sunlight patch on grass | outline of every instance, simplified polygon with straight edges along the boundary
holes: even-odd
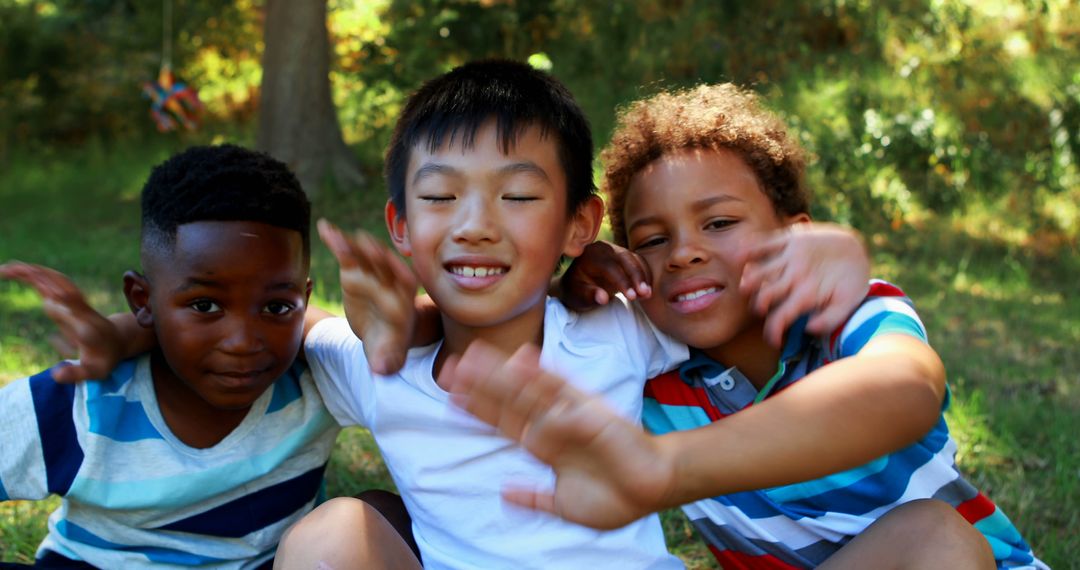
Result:
[[[47,515],[59,506],[59,498],[53,497],[43,501],[12,501],[0,504],[0,560],[29,564],[33,563],[36,549],[47,532]]]

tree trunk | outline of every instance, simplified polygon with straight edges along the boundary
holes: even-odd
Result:
[[[364,185],[364,178],[355,155],[344,142],[331,96],[329,75],[330,49],[327,25],[327,0],[267,0],[264,33],[263,71],[257,142],[258,148],[287,163],[295,173],[309,196],[314,197],[325,182],[331,180],[340,188],[351,190]]]

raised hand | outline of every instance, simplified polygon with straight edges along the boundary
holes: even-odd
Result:
[[[613,412],[599,397],[585,394],[539,366],[537,348],[527,345],[509,357],[481,341],[474,341],[460,359],[451,358],[443,365],[438,382],[449,390],[455,403],[516,441],[540,460],[552,466],[557,476],[554,490],[531,488],[519,482],[507,482],[503,490],[504,500],[523,507],[552,513],[569,521],[600,529],[618,528],[654,511],[666,508],[676,482],[674,461],[642,428]]]
[[[588,245],[581,256],[574,259],[561,278],[560,287],[560,299],[566,307],[576,311],[586,311],[607,303],[613,294],[622,293],[628,299],[648,298],[651,294],[649,269],[639,256],[624,248],[604,241],[597,241]]]
[[[358,231],[350,237],[328,221],[321,219],[316,223],[320,237],[336,258],[340,266],[340,276],[345,314],[354,333],[363,340],[365,354],[372,370],[382,375],[397,371],[403,365],[416,325],[415,301],[417,286],[415,275],[405,262],[368,233]]]
[[[53,368],[52,375],[57,382],[67,383],[104,378],[117,366],[124,356],[124,345],[114,324],[90,307],[80,290],[64,274],[42,266],[13,261],[0,265],[0,278],[18,281],[34,288],[43,299],[43,311],[58,327],[60,337],[49,341],[64,357],[77,356],[78,360],[71,365]]]
[[[775,346],[780,346],[784,333],[802,314],[812,313],[807,325],[808,333],[824,334],[840,326],[863,300],[868,291],[870,261],[861,238],[851,230],[833,224],[813,223],[793,225],[768,237],[748,248],[744,253],[745,264],[740,285],[740,292],[753,296],[753,309],[765,317],[765,338]]]

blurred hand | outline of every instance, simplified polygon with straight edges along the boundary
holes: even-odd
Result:
[[[745,262],[739,291],[752,297],[752,307],[758,314],[765,315],[765,337],[770,344],[780,347],[784,333],[802,314],[811,313],[806,330],[814,334],[825,334],[842,325],[863,300],[869,289],[869,258],[861,238],[854,231],[834,224],[811,223],[792,225],[767,237],[744,251]]]
[[[52,375],[57,382],[66,383],[105,378],[123,359],[123,344],[113,323],[90,307],[82,293],[68,277],[50,268],[14,261],[0,265],[0,278],[18,281],[34,288],[43,300],[43,311],[58,327],[59,335],[49,340],[63,358],[79,358],[72,365],[53,368]]]
[[[609,242],[597,241],[588,245],[580,257],[576,257],[561,277],[560,288],[560,300],[570,309],[581,312],[606,304],[614,294],[621,293],[629,300],[643,299],[651,296],[651,275],[646,264],[633,252]]]
[[[363,342],[363,347],[371,369],[378,374],[389,374],[398,370],[403,366],[416,324],[416,311],[414,303],[417,291],[417,282],[414,273],[403,260],[368,233],[359,230],[350,237],[328,221],[321,219],[316,223],[320,237],[338,261],[345,314],[353,331]]]
[[[503,488],[503,500],[523,507],[552,513],[569,521],[599,529],[616,529],[666,506],[676,483],[674,462],[641,427],[619,416],[598,396],[588,395],[569,385],[564,379],[540,368],[538,348],[527,344],[510,357],[481,341],[474,341],[460,359],[451,356],[440,371],[438,383],[451,392],[454,402],[483,421],[494,426],[504,435],[521,443],[526,450],[554,469],[557,477],[554,490],[532,488],[511,482]]]

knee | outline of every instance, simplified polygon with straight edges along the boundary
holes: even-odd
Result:
[[[289,528],[281,540],[280,547],[284,549],[302,545],[307,549],[317,545],[332,545],[339,541],[348,542],[355,538],[356,530],[366,527],[373,514],[378,516],[374,509],[365,503],[355,499],[342,497],[328,500]]]
[[[906,526],[913,531],[908,535],[913,539],[911,547],[917,547],[926,553],[932,553],[941,562],[952,561],[948,567],[963,568],[992,568],[996,566],[992,551],[985,537],[957,512],[955,508],[942,501],[931,499],[920,499],[900,506],[895,509],[897,515],[904,520]]]

